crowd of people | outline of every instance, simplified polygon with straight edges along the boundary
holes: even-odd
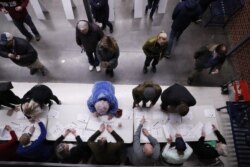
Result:
[[[174,136],[168,136],[166,146],[161,146],[155,137],[150,134],[148,130],[144,128],[145,118],[141,118],[140,124],[134,134],[132,145],[126,145],[121,137],[113,130],[112,126],[102,124],[96,132],[89,138],[87,142],[83,142],[80,136],[77,134],[75,129],[66,129],[64,133],[52,144],[46,141],[46,137],[47,131],[43,122],[38,119],[39,115],[43,110],[44,106],[50,107],[53,99],[59,106],[62,102],[55,96],[50,88],[44,85],[37,85],[32,88],[21,98],[14,94],[11,90],[14,86],[9,82],[0,83],[0,106],[10,107],[8,113],[20,110],[31,122],[38,125],[41,132],[37,140],[31,141],[31,138],[35,130],[34,126],[30,127],[29,132],[21,135],[19,140],[11,126],[6,125],[4,129],[10,133],[11,140],[4,142],[0,144],[0,160],[9,161],[18,160],[22,161],[43,162],[78,163],[88,163],[108,165],[118,165],[118,164],[150,166],[160,164],[177,165],[181,165],[194,153],[201,160],[214,160],[220,156],[227,156],[227,149],[225,140],[217,128],[213,125],[212,127],[218,140],[213,144],[205,142],[206,132],[202,129],[201,136],[197,142],[185,142],[181,134],[178,133]],[[114,37],[104,34],[103,30],[108,26],[111,34],[114,30],[112,23],[109,20],[109,9],[108,0],[90,0],[90,6],[95,22],[101,23],[102,27],[86,20],[79,20],[76,25],[76,44],[85,52],[88,59],[89,67],[89,72],[95,69],[98,73],[104,68],[106,74],[113,78],[115,68],[117,68],[120,53],[120,49]],[[30,74],[33,75],[39,72],[45,77],[47,69],[39,59],[38,53],[30,43],[35,36],[36,41],[40,41],[41,37],[32,20],[26,8],[30,0],[0,0],[0,8],[1,12],[9,14],[18,30],[24,35],[26,39],[20,38],[15,36],[9,32],[4,32],[0,34],[0,56],[9,59],[19,66],[26,67],[30,70]],[[156,66],[162,58],[171,58],[171,53],[173,45],[178,41],[181,35],[191,22],[198,22],[204,12],[210,3],[216,0],[182,0],[175,6],[172,16],[173,21],[169,35],[164,30],[146,40],[141,50],[145,53],[145,60],[142,72],[146,74],[150,65],[153,73],[157,72]],[[196,100],[192,95],[184,86],[177,84],[172,85],[165,90],[161,90],[161,86],[151,81],[144,81],[132,90],[133,103],[131,108],[140,107],[151,107],[155,105],[159,98],[161,99],[161,111],[169,113],[177,113],[181,116],[187,115],[189,111],[189,107],[196,105]],[[119,109],[118,100],[115,95],[114,87],[111,82],[103,81],[99,81],[94,84],[91,95],[88,100],[87,104],[89,111],[97,117],[108,115],[108,119],[117,118],[121,117],[123,109]],[[194,53],[195,65],[194,70],[187,79],[187,84],[192,84],[202,70],[210,68],[209,74],[218,74],[226,58],[227,52],[227,46],[221,42],[217,44],[207,45],[201,46],[199,50]],[[153,21],[153,16],[158,7],[159,0],[148,0],[148,4],[145,8],[145,15],[147,15],[149,9],[151,9],[149,18]],[[109,143],[105,137],[97,138],[106,130],[113,136],[116,141],[115,143]],[[67,143],[63,141],[68,134],[72,133],[77,141],[74,143]],[[150,143],[140,144],[141,132],[149,141]],[[30,33],[24,25],[24,23],[29,26],[34,36]],[[146,105],[150,102],[149,106]]]

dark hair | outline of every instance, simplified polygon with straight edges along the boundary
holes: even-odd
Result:
[[[182,103],[178,105],[175,109],[177,113],[178,113],[182,116],[188,115],[187,114],[189,111],[189,106],[186,104],[182,102]]]
[[[227,48],[226,45],[222,44],[219,44],[215,49],[216,52],[221,56],[226,56],[227,52]]]
[[[107,146],[107,140],[103,140],[99,139],[97,142],[99,150],[102,152],[104,152],[106,150]]]
[[[113,53],[118,49],[118,46],[116,41],[113,37],[109,36],[105,36],[101,39],[100,44],[102,48],[105,48],[109,50]]]

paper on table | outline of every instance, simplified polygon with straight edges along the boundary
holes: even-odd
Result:
[[[16,117],[18,120],[26,120],[27,119],[23,113],[24,112],[17,112]]]
[[[211,122],[206,123],[204,124],[204,128],[206,135],[208,135],[212,133],[213,131]]]
[[[6,131],[4,127],[0,127],[0,133],[1,135],[0,136],[1,140],[9,140],[11,137],[7,130]]]
[[[169,121],[168,119],[169,123],[174,124],[181,124],[182,120],[180,119],[182,119],[180,115],[176,113],[170,113],[168,114],[169,118],[168,116]]]
[[[58,119],[59,117],[59,111],[52,109],[48,112],[48,118],[53,118]]]
[[[162,127],[159,127],[155,128],[151,128],[151,135],[156,138],[162,138],[163,136],[163,132]]]
[[[49,132],[55,137],[57,137],[64,133],[64,131],[63,133],[64,128],[62,124],[58,122],[56,122],[56,124],[49,129]]]
[[[83,140],[87,141],[95,132],[96,131],[89,130],[85,130],[83,133]]]
[[[188,114],[182,117],[182,120],[185,121],[185,120],[188,121],[192,121],[193,117],[193,116],[192,112],[188,112]]]
[[[205,109],[204,112],[205,117],[212,118],[216,117],[215,116],[215,110],[207,109]]]
[[[177,126],[176,129],[176,133],[180,133],[183,137],[186,136],[190,135],[189,134],[189,133],[193,127],[192,125],[187,125],[181,124]]]
[[[196,136],[198,139],[201,135],[201,132],[203,125],[201,122],[198,122],[192,129],[190,132],[192,134],[194,135],[192,136]]]
[[[77,119],[80,123],[81,122],[87,123],[89,120],[89,115],[80,113],[77,115]]]
[[[172,137],[173,134],[171,133],[175,132],[175,130],[171,124],[167,123],[166,125],[163,125],[163,130],[166,138],[169,138],[171,134]]]
[[[86,129],[89,130],[94,130],[94,131],[98,130],[102,122],[100,122],[94,121],[90,119],[87,125]]]

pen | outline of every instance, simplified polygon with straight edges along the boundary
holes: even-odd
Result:
[[[154,125],[154,126],[158,124],[160,122],[156,122]]]
[[[82,47],[81,53],[83,53],[84,49]]]
[[[11,121],[12,124],[19,125],[18,123],[12,122]]]
[[[24,132],[28,127],[27,125],[22,132]]]

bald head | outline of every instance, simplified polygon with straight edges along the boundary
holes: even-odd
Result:
[[[147,143],[145,145],[144,143],[143,149],[144,155],[147,157],[151,157],[153,154],[153,146],[151,144]]]
[[[88,23],[85,21],[79,21],[77,25],[77,27],[80,31],[82,34],[87,34],[88,33],[89,27]]]
[[[157,41],[161,46],[165,44],[166,44],[167,40],[167,34],[164,32],[160,32],[157,37]]]

